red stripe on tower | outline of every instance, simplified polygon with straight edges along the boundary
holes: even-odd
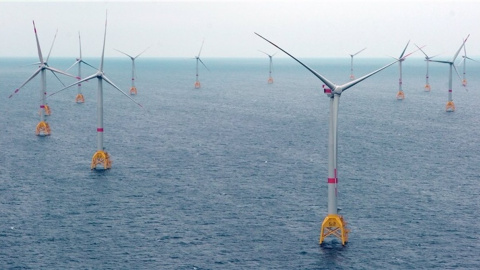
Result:
[[[330,184],[337,184],[338,182],[338,178],[328,178],[328,179],[327,183]]]
[[[102,128],[97,128],[97,132],[103,132],[105,130]]]

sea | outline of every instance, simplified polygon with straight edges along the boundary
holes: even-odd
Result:
[[[342,93],[338,116],[338,207],[349,227],[349,242],[344,247],[338,239],[329,236],[322,245],[318,244],[321,223],[327,214],[327,144],[328,143],[329,98],[323,93],[322,81],[285,54],[273,58],[273,84],[268,84],[268,58],[202,58],[209,70],[199,66],[200,89],[195,89],[195,58],[139,58],[136,61],[136,95],[130,96],[131,61],[127,58],[105,58],[105,75],[144,108],[104,82],[104,148],[112,156],[112,169],[90,170],[91,159],[97,147],[97,83],[95,78],[82,84],[85,104],[75,104],[77,86],[55,93],[76,79],[47,72],[47,102],[53,113],[46,117],[52,132],[50,136],[35,136],[35,128],[39,121],[40,76],[35,77],[11,98],[7,97],[36,71],[35,58],[0,58],[0,269],[480,269],[480,64],[467,62],[466,76],[469,84],[465,88],[453,73],[453,98],[457,111],[445,112],[448,97],[448,65],[430,62],[430,92],[425,91],[426,62],[420,56],[408,58],[403,63],[404,100],[396,100],[400,77],[397,63]],[[333,82],[340,85],[350,80],[350,58],[308,58],[300,60]],[[387,58],[354,58],[354,72],[358,78],[393,61]],[[52,58],[48,65],[65,70],[76,61],[74,58]],[[87,66],[81,68],[84,77],[97,71]],[[99,58],[86,58],[85,61],[99,67]]]

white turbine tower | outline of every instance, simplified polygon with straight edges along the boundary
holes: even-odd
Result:
[[[350,80],[354,80],[355,78],[354,74],[353,73],[353,57],[365,50],[367,48],[363,48],[363,49],[353,54],[350,54],[351,60],[351,71]]]
[[[131,59],[132,61],[132,75],[131,82],[132,80],[132,85],[130,89],[130,94],[132,95],[136,95],[137,93],[137,89],[134,82],[136,77],[135,60],[137,58],[147,50],[149,49],[147,47],[145,50],[140,53],[136,56],[135,57],[131,56],[126,53],[116,49],[114,49],[121,53],[125,55]]]
[[[272,60],[273,56],[277,53],[275,53],[271,55],[267,53],[260,50],[259,51],[265,54],[269,57],[269,76],[268,83],[271,84],[273,83],[273,79],[271,73],[272,75],[272,67],[273,65]]]
[[[203,47],[204,41],[202,41],[202,44],[199,52],[197,56],[195,56],[196,62],[196,81],[194,85],[195,88],[198,89],[201,87],[200,81],[198,79],[198,65],[199,61],[208,71],[208,69],[201,59],[200,60],[200,55]]]
[[[324,88],[324,93],[330,98],[329,136],[328,151],[328,176],[327,180],[328,186],[328,214],[323,221],[321,229],[319,241],[321,245],[326,236],[334,236],[340,239],[343,246],[348,240],[348,233],[349,231],[346,227],[346,223],[341,215],[338,215],[337,200],[337,187],[338,183],[337,162],[338,122],[338,114],[339,100],[341,95],[344,91],[362,81],[397,62],[398,60],[357,79],[341,85],[334,84],[330,81],[275,44],[260,35],[256,33],[254,33],[282,51],[306,68],[325,84],[329,88]]]
[[[479,62],[467,56],[466,49],[466,45],[464,45],[464,55],[462,56],[463,60],[459,63],[462,64],[463,61],[463,75],[462,84],[465,88],[467,86],[466,71],[466,64],[467,60],[472,60],[470,61]]]
[[[403,81],[402,80],[402,63],[406,58],[407,57],[415,52],[415,51],[412,52],[406,55],[404,55],[406,50],[408,46],[410,41],[408,41],[407,44],[404,49],[399,58],[395,58],[393,59],[397,59],[399,64],[399,90],[397,93],[397,97],[396,95],[397,100],[403,100],[405,97],[405,95],[402,88]]]
[[[92,158],[91,169],[97,169],[98,166],[100,166],[104,169],[111,169],[111,162],[109,154],[105,150],[103,144],[103,134],[104,130],[103,121],[103,80],[109,84],[138,105],[143,108],[142,105],[137,102],[113,83],[110,79],[108,79],[104,73],[103,69],[104,65],[104,57],[106,37],[107,23],[107,18],[105,21],[105,27],[104,40],[100,66],[96,73],[87,77],[86,77],[75,83],[67,86],[56,92],[51,94],[50,96],[60,92],[67,89],[76,84],[81,83],[85,81],[97,78],[98,83],[97,98],[97,150],[94,154]]]
[[[45,115],[50,115],[50,109],[46,103],[46,71],[48,70],[52,72],[55,76],[61,82],[55,73],[58,73],[75,78],[76,77],[65,72],[49,66],[47,63],[55,41],[56,33],[53,41],[48,55],[45,61],[44,60],[40,46],[36,28],[35,26],[35,22],[33,21],[34,30],[37,46],[39,61],[39,68],[19,87],[8,97],[10,98],[14,95],[19,92],[19,90],[40,73],[41,77],[40,98],[41,101],[39,113],[40,115],[40,121],[36,127],[36,135],[46,136],[51,134],[51,129],[49,125],[45,119]]]
[[[428,92],[431,91],[431,87],[429,83],[429,64],[430,60],[437,56],[437,55],[429,57],[419,46],[415,44],[416,47],[425,55],[426,67],[426,83],[424,87],[424,90]]]
[[[462,48],[465,44],[469,36],[469,34],[462,43],[460,47],[457,51],[453,57],[451,61],[449,61],[429,60],[432,62],[442,63],[449,64],[449,81],[448,100],[446,106],[446,111],[449,112],[454,112],[455,110],[455,105],[452,98],[453,87],[452,86],[452,74],[453,70],[451,69],[455,69],[455,71],[459,77],[458,72],[454,64],[455,60],[460,52]]]
[[[76,59],[76,62],[70,66],[67,70],[67,71],[77,64],[78,64],[78,74],[77,79],[80,80],[81,80],[81,64],[83,63],[95,69],[97,69],[96,68],[86,62],[82,59],[81,41],[80,32],[79,34],[79,58]],[[85,100],[81,90],[81,83],[79,83],[77,84],[78,88],[77,95],[75,99],[75,102],[78,103],[84,103]]]

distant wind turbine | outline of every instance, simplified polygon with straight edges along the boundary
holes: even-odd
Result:
[[[111,160],[109,154],[105,150],[103,146],[103,134],[104,130],[103,121],[103,82],[105,81],[128,98],[138,105],[143,108],[143,106],[130,97],[128,94],[123,91],[118,87],[109,79],[105,75],[103,70],[104,64],[104,56],[106,39],[107,21],[106,17],[105,24],[104,40],[100,66],[96,73],[87,77],[86,77],[75,83],[67,86],[56,92],[51,94],[50,96],[58,93],[69,88],[74,85],[89,80],[96,78],[98,82],[97,101],[97,150],[92,158],[91,169],[97,169],[99,166],[104,169],[111,169]]]
[[[149,49],[147,47],[146,49],[134,57],[127,54],[119,50],[115,49],[116,50],[121,53],[125,55],[131,59],[132,61],[132,75],[131,82],[132,80],[132,85],[130,89],[130,94],[132,95],[136,95],[137,93],[137,89],[134,84],[136,76],[135,61],[136,57],[137,58],[147,50]]]
[[[464,45],[464,55],[461,57],[463,58],[460,63],[461,65],[463,61],[463,77],[462,84],[465,88],[467,86],[466,71],[466,64],[467,60],[472,60],[470,61],[479,62],[467,56],[466,49],[466,45]]]
[[[19,90],[35,77],[39,74],[41,75],[41,86],[40,91],[41,101],[39,113],[40,115],[40,121],[36,127],[36,135],[46,136],[51,134],[51,129],[48,123],[46,122],[45,115],[50,115],[50,110],[46,102],[46,71],[48,70],[52,72],[59,81],[63,84],[55,73],[58,73],[75,78],[76,77],[65,72],[49,66],[47,63],[55,41],[56,33],[53,41],[48,55],[45,61],[44,60],[40,46],[36,28],[35,26],[35,22],[33,21],[34,32],[35,34],[37,46],[39,61],[39,68],[19,87],[8,97],[10,98],[14,95],[19,92]]]
[[[76,62],[70,66],[67,70],[67,71],[71,69],[74,66],[78,64],[78,74],[77,79],[80,80],[81,80],[81,64],[83,63],[95,69],[97,69],[96,68],[86,62],[82,59],[81,41],[80,32],[79,34],[79,49],[80,53],[79,54],[79,58],[76,59]],[[76,103],[84,103],[85,100],[81,90],[81,83],[78,83],[78,91],[75,100]]]
[[[314,70],[306,65],[296,58],[272,42],[257,33],[254,33],[282,51],[299,63],[312,73],[325,84],[328,88],[324,87],[324,93],[330,98],[329,136],[328,151],[328,177],[327,181],[328,185],[328,214],[323,221],[321,229],[319,241],[321,245],[326,236],[334,236],[340,239],[343,246],[348,240],[348,234],[349,230],[346,227],[346,223],[341,215],[338,215],[337,200],[337,187],[338,183],[337,170],[337,160],[338,124],[338,110],[340,97],[343,92],[351,87],[373,75],[399,61],[398,60],[357,79],[341,85],[336,85]]]
[[[429,64],[430,60],[437,56],[437,55],[429,57],[419,46],[415,44],[416,47],[425,55],[426,67],[426,83],[424,87],[425,91],[429,92],[430,90],[431,92],[431,87],[429,83]]]
[[[399,58],[395,58],[393,59],[397,59],[399,64],[399,90],[396,97],[397,97],[398,100],[403,100],[405,97],[404,93],[402,89],[402,63],[406,58],[407,57],[417,51],[414,51],[406,55],[404,55],[406,50],[408,46],[410,41],[408,41],[407,44],[404,49]]]
[[[468,39],[469,35],[468,35],[462,43],[460,47],[457,51],[453,57],[451,61],[430,60],[431,62],[435,62],[440,63],[449,64],[449,81],[448,100],[446,106],[446,111],[449,112],[454,112],[455,110],[455,105],[452,98],[453,87],[451,86],[453,85],[452,80],[452,74],[453,70],[451,69],[455,69],[456,74],[457,73],[458,77],[460,77],[456,68],[454,64],[455,60]]]
[[[198,79],[198,65],[199,61],[208,71],[208,69],[201,59],[200,60],[200,55],[203,47],[204,41],[203,41],[199,52],[197,56],[195,56],[196,62],[196,81],[194,85],[195,88],[198,89],[201,87],[200,81]]]
[[[273,66],[272,60],[273,56],[277,53],[275,53],[271,55],[267,53],[260,50],[259,51],[265,54],[269,57],[269,76],[268,83],[271,84],[273,83],[273,79],[271,73],[272,75],[272,64]]]
[[[363,48],[363,49],[353,54],[350,54],[351,60],[351,71],[350,80],[354,80],[355,78],[354,74],[353,73],[353,57],[365,50],[367,48]]]

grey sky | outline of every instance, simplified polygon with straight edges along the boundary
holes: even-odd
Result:
[[[451,1],[440,0],[392,1],[325,0],[309,1],[296,0],[280,1],[257,0],[252,1],[48,1],[4,1],[0,2],[0,57],[18,56],[23,57],[37,57],[32,19],[36,24],[42,50],[47,55],[56,29],[58,29],[57,39],[51,57],[76,57],[78,53],[78,31],[82,37],[83,57],[99,57],[101,53],[106,9],[108,13],[106,56],[122,56],[114,48],[135,56],[147,47],[152,46],[144,55],[150,57],[194,57],[197,53],[204,38],[205,42],[202,57],[265,57],[258,50],[274,53],[276,49],[252,33],[257,31],[294,55],[300,57],[345,57],[363,48],[368,48],[357,57],[371,57],[398,56],[409,39],[412,43],[407,52],[414,49],[413,43],[426,46],[424,50],[431,55],[442,53],[441,58],[450,58],[461,44],[463,38],[471,34],[467,44],[467,53],[472,57],[480,55],[480,1],[465,0]],[[286,56],[279,53],[280,58]]]

